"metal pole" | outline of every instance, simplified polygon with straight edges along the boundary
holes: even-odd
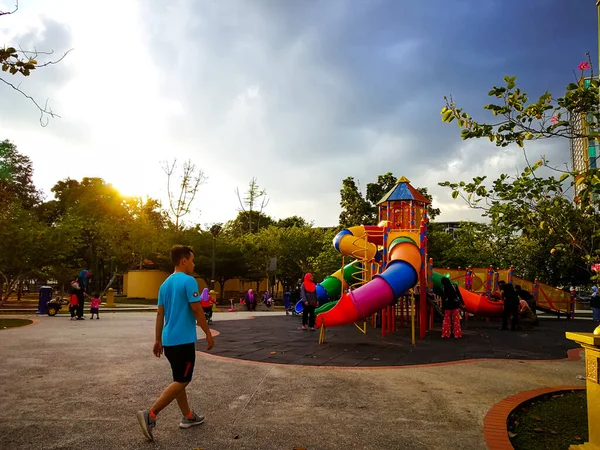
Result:
[[[209,289],[213,290],[214,288],[216,272],[216,261],[215,257],[216,243],[216,236],[213,235],[212,246],[212,272]]]

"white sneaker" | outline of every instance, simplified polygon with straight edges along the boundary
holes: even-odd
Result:
[[[187,418],[189,417],[184,416],[179,424],[180,428],[186,429],[203,423],[205,419],[204,416],[199,416],[195,414],[194,412],[192,418]]]

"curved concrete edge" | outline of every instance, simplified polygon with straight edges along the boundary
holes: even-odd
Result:
[[[40,323],[39,319],[30,318],[26,317],[3,317],[1,318],[10,319],[15,319],[30,320],[31,322],[29,324],[17,327],[11,327],[3,330],[1,331],[6,331],[22,329],[30,326],[37,325]]]
[[[585,390],[585,386],[558,386],[552,387],[540,388],[521,392],[506,398],[497,403],[489,410],[484,419],[483,424],[484,437],[487,445],[490,450],[513,450],[514,448],[511,443],[508,434],[507,424],[510,414],[522,404],[534,398],[551,393],[576,390]]]
[[[298,369],[325,369],[330,370],[334,369],[341,370],[390,370],[418,368],[440,367],[459,364],[466,364],[480,362],[502,362],[525,363],[571,362],[578,361],[581,359],[581,354],[583,348],[570,349],[567,353],[567,358],[546,360],[531,360],[503,359],[485,358],[443,362],[439,363],[421,364],[398,366],[318,366],[306,365],[286,364],[247,360],[216,355],[200,351],[196,351],[201,356],[218,360],[240,363],[284,367],[290,367]]]
[[[216,330],[212,329],[210,329],[211,333],[213,337],[213,338],[221,334],[220,333],[220,332]],[[206,339],[206,336],[201,336],[203,337],[198,338],[198,341]]]

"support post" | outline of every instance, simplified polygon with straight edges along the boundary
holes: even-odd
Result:
[[[583,333],[567,332],[565,337],[576,342],[584,348],[585,354],[586,380],[588,423],[588,429],[589,441],[583,444],[571,445],[569,450],[600,450],[600,348],[600,326],[592,333]]]

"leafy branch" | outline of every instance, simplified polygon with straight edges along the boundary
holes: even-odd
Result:
[[[73,49],[70,49],[57,59],[39,63],[38,58],[44,55],[53,55],[54,51],[46,52],[35,50],[16,49],[14,46],[0,47],[0,68],[3,73],[18,76],[20,75],[26,77],[30,76],[33,71],[37,69],[60,63]],[[43,106],[32,97],[22,90],[19,83],[15,84],[3,76],[0,76],[0,81],[19,93],[33,103],[40,113],[40,123],[44,128],[48,123],[50,118],[61,118],[48,105],[49,100],[47,99]],[[15,5],[15,9],[11,11],[0,11],[0,16],[11,15],[18,11],[18,0]]]

